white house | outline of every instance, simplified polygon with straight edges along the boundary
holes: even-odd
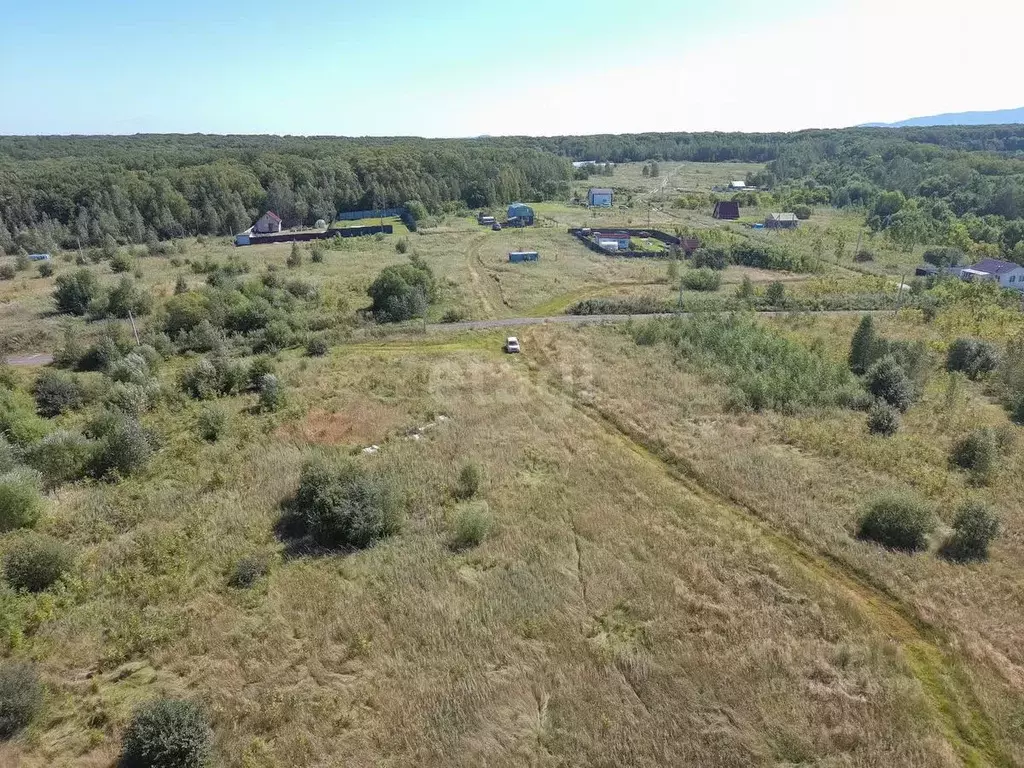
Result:
[[[588,205],[594,207],[611,207],[613,200],[613,190],[609,188],[590,188],[588,195]]]
[[[998,282],[1001,287],[1014,289],[1024,293],[1024,266],[1009,262],[993,259],[983,259],[982,261],[961,270],[961,277],[965,280],[990,280]]]
[[[743,181],[732,181],[729,186],[730,190],[737,191],[746,190],[746,183]]]
[[[282,232],[282,220],[277,214],[272,211],[268,211],[257,221],[252,230],[256,234],[269,234]]]

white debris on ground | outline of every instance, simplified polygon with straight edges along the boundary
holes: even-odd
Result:
[[[418,441],[424,438],[427,431],[450,420],[449,416],[441,414],[436,416],[433,422],[427,424],[422,426],[415,427],[407,431],[403,437],[407,440]],[[362,449],[362,454],[373,455],[380,451],[380,446],[372,445]]]

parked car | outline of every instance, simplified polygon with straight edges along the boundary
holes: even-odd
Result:
[[[506,341],[505,347],[505,351],[510,354],[520,353],[521,351],[520,343],[516,337],[508,337]]]
[[[492,226],[492,230],[495,231],[500,231],[502,230],[502,226],[499,222],[495,221]]]

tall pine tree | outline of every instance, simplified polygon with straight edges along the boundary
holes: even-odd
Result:
[[[875,330],[873,320],[870,315],[866,315],[862,319],[853,336],[849,357],[849,366],[852,372],[858,375],[863,375],[871,366],[878,343],[877,334]]]

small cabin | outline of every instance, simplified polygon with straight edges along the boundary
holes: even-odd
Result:
[[[271,234],[281,232],[282,228],[282,220],[277,214],[272,211],[267,211],[256,223],[252,228],[254,233],[259,234]]]
[[[629,250],[630,246],[630,236],[625,233],[611,233],[597,232],[594,237],[599,247],[606,250]]]
[[[535,218],[534,210],[529,206],[522,203],[513,203],[508,207],[507,212],[509,222],[515,226],[520,225],[533,226]]]
[[[592,207],[611,207],[613,202],[613,190],[609,188],[590,188],[588,195],[588,205]]]
[[[534,262],[539,260],[539,253],[535,251],[515,251],[513,252],[509,252],[508,257],[509,262],[511,263]]]
[[[738,220],[740,216],[739,204],[734,201],[718,201],[715,205],[713,215],[714,219],[727,220]]]

